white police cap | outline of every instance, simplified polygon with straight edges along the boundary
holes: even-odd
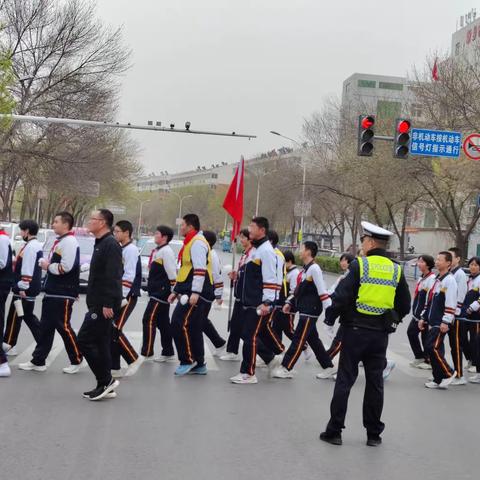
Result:
[[[371,223],[366,221],[362,221],[361,224],[363,231],[363,235],[378,239],[380,240],[384,240],[388,241],[393,234],[393,233],[383,228]]]

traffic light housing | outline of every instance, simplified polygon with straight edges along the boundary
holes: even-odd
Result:
[[[395,124],[394,141],[394,148],[393,157],[403,159],[407,159],[410,151],[411,133],[412,126],[410,119],[403,119],[401,118],[396,120]]]
[[[374,148],[374,138],[375,116],[371,115],[359,115],[358,138],[358,143],[357,156],[372,156]]]

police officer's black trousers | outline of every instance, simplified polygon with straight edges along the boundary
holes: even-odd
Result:
[[[457,373],[458,378],[463,376],[463,352],[461,338],[462,334],[461,331],[463,322],[457,319],[455,319],[452,325],[451,323],[448,333],[448,335],[450,346],[452,359],[454,364],[454,368]]]
[[[151,357],[154,353],[154,344],[156,336],[156,329],[159,329],[163,356],[174,356],[172,327],[170,321],[170,304],[165,301],[160,301],[150,298],[143,316],[143,338],[141,354],[146,357]]]
[[[183,305],[178,302],[172,316],[172,330],[179,360],[181,365],[196,363],[200,366],[205,364],[204,354],[203,327],[211,304],[200,297],[197,303],[194,307],[189,304]]]
[[[286,314],[280,308],[276,308],[272,320],[272,328],[276,335],[279,340],[282,341],[283,333],[292,341],[294,337],[294,319],[295,315],[294,313]]]
[[[230,353],[238,354],[240,341],[242,333],[243,320],[242,318],[243,312],[243,308],[241,302],[235,299],[231,318],[229,324],[229,334],[227,342],[227,346],[226,351]]]
[[[101,311],[88,311],[85,316],[84,321],[78,334],[78,342],[81,350],[88,364],[96,378],[98,386],[108,385],[111,380],[111,345],[112,319],[108,319],[104,317]]]
[[[24,317],[18,317],[14,302],[14,301],[19,299],[19,297],[12,297],[6,323],[4,338],[4,342],[13,347],[17,344],[18,337],[21,327],[22,321],[24,321],[29,328],[36,342],[38,342],[40,334],[40,323],[38,319],[34,314],[35,301],[33,301],[22,299],[22,304],[24,313]]]
[[[334,392],[330,407],[331,417],[326,429],[330,433],[340,433],[344,425],[350,391],[355,382],[358,375],[358,362],[363,361],[366,381],[363,404],[363,423],[368,435],[380,435],[385,427],[381,420],[384,397],[384,390],[383,371],[386,364],[386,352],[388,344],[388,334],[384,332],[345,326],[337,376]]]
[[[267,365],[273,360],[274,356],[283,352],[284,347],[275,334],[271,326],[271,320],[272,314],[265,316],[259,316],[256,312],[256,308],[244,308],[242,314],[243,325],[242,336],[243,341],[242,360],[240,372],[251,375],[255,374],[256,357],[257,353]]]
[[[42,309],[39,338],[31,360],[34,365],[43,366],[52,347],[56,330],[61,336],[71,364],[76,365],[81,364],[83,357],[77,339],[75,332],[71,326],[70,322],[74,300],[66,298],[49,297],[45,296],[42,302]]]
[[[133,311],[137,303],[138,297],[134,296],[130,296],[127,300],[127,304],[122,307],[119,313],[115,317],[113,323],[111,348],[112,364],[112,369],[119,370],[121,366],[120,357],[123,357],[129,365],[138,359],[138,355],[134,348],[129,341],[123,332],[123,328],[126,322]]]
[[[414,355],[415,359],[423,359],[428,360],[428,357],[425,352],[425,346],[427,338],[428,333],[427,329],[420,330],[418,326],[418,321],[414,318],[412,318],[407,329],[407,334],[412,351]]]
[[[318,317],[309,317],[304,315],[300,315],[298,323],[294,333],[292,341],[283,359],[282,364],[287,370],[292,370],[300,355],[307,341],[314,353],[322,368],[329,368],[334,366],[331,360],[325,349],[323,344],[319,337],[316,325]]]
[[[332,359],[340,352],[342,345],[343,339],[344,329],[343,325],[340,325],[332,342],[328,350],[327,351],[328,356]]]
[[[9,292],[9,290],[0,289],[0,364],[7,362],[7,358],[4,351],[2,347],[3,341],[3,335],[5,319],[5,307],[7,299]]]
[[[438,384],[444,379],[452,376],[453,372],[445,357],[444,339],[446,334],[441,332],[438,326],[429,329],[427,338],[426,351],[430,359],[434,381]]]

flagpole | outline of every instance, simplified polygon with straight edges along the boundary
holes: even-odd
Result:
[[[230,328],[232,313],[234,297],[233,292],[234,294],[234,280],[230,278],[230,290],[229,299],[228,314],[228,318],[227,331],[230,331]],[[235,266],[236,244],[237,238],[236,236],[234,240],[232,243],[232,271],[235,271]]]

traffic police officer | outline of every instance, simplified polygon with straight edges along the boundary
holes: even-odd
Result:
[[[388,333],[394,331],[396,325],[410,310],[410,293],[404,276],[399,265],[387,258],[386,248],[389,239],[393,234],[387,230],[367,222],[362,222],[363,234],[361,238],[364,257],[359,257],[351,263],[349,271],[332,296],[332,309],[337,315],[341,314],[345,321],[345,327],[337,377],[331,405],[331,417],[324,432],[320,434],[320,439],[335,445],[342,445],[341,431],[344,427],[344,423],[350,391],[357,378],[359,361],[363,362],[366,380],[363,408],[363,424],[367,431],[367,446],[378,446],[381,442],[381,434],[385,426],[380,420],[383,407],[383,371],[386,365],[386,352],[388,344]]]

